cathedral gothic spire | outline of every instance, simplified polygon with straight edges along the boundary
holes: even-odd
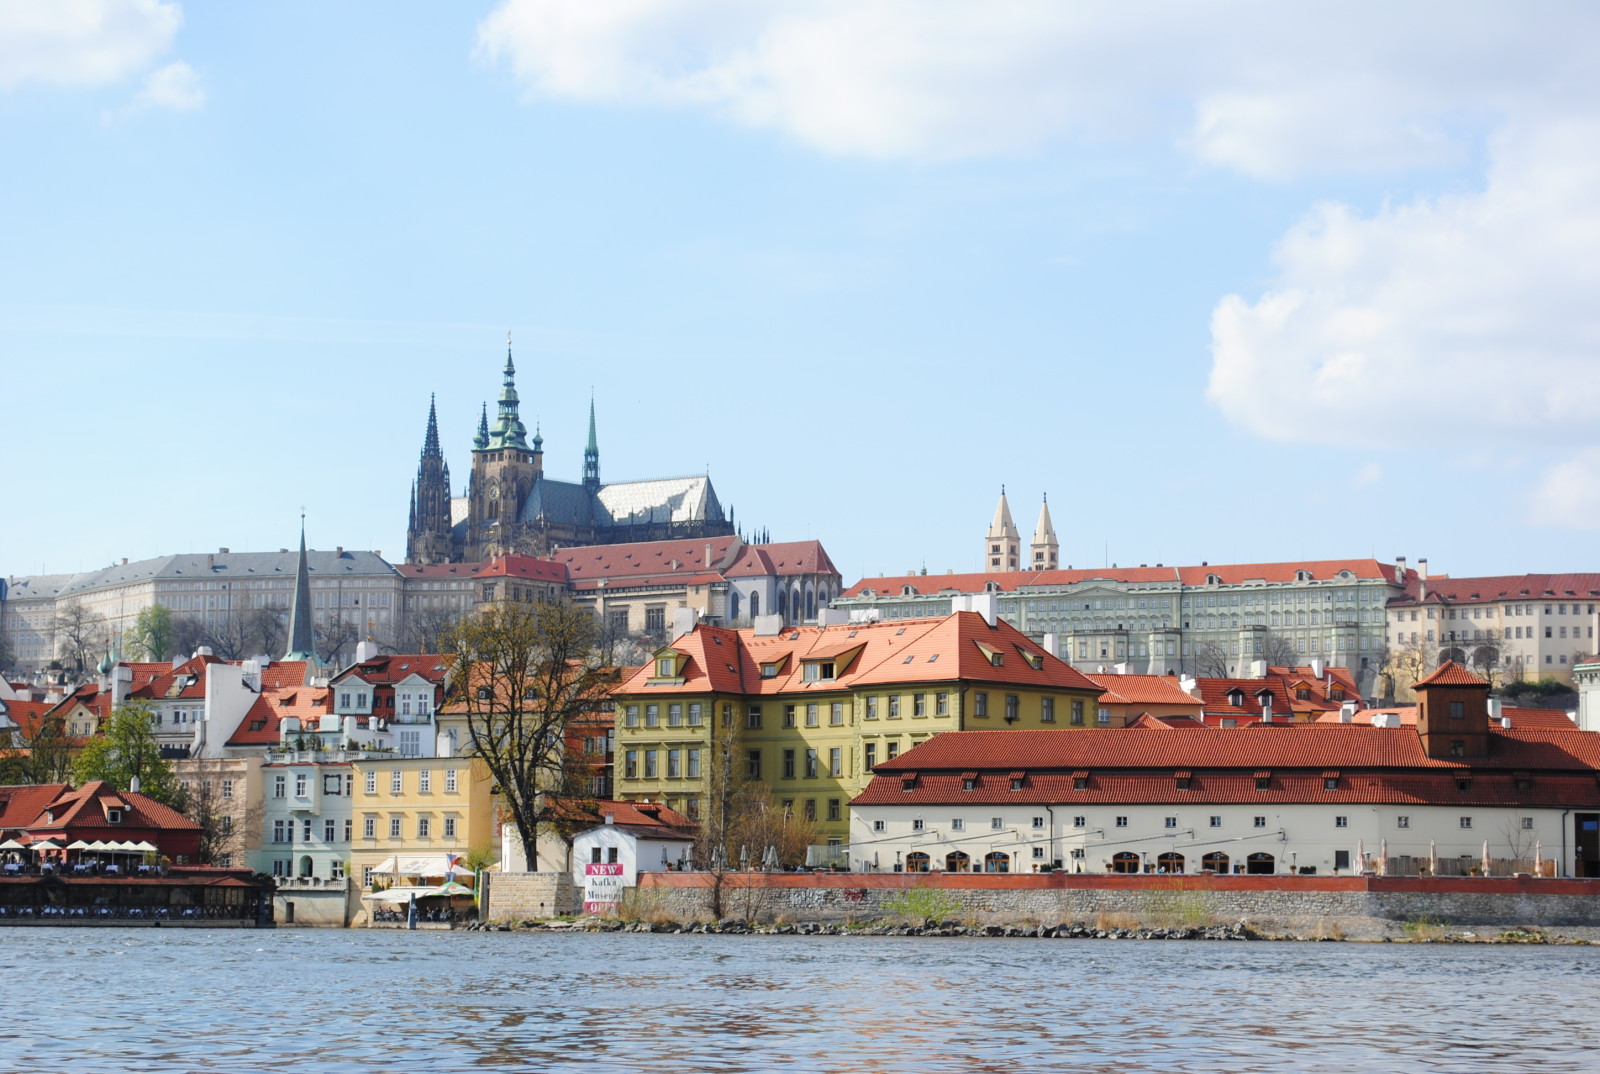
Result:
[[[438,430],[435,399],[431,396],[424,441],[412,493],[410,520],[407,537],[407,562],[430,564],[450,562],[452,549],[451,488],[448,466],[443,457]]]
[[[599,454],[597,440],[594,398],[591,394],[587,445],[584,454],[583,484],[591,493],[599,491],[600,485]]]

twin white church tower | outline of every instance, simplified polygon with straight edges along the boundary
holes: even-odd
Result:
[[[985,542],[985,562],[989,571],[1052,570],[1060,568],[1060,548],[1048,508],[1047,496],[1043,501],[1034,534],[1030,546],[1030,560],[1022,562],[1020,534],[1013,521],[1003,486],[999,502]]]

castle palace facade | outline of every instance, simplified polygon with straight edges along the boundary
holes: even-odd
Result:
[[[735,532],[730,511],[725,514],[707,474],[606,484],[601,481],[593,399],[581,482],[558,481],[544,475],[542,438],[536,430],[530,440],[520,414],[509,341],[495,423],[490,426],[485,403],[472,449],[472,468],[465,496],[452,496],[449,471],[441,450],[434,404],[430,401],[425,439],[411,496],[406,561],[417,564],[481,563],[509,552],[545,557],[556,548],[731,535]]]

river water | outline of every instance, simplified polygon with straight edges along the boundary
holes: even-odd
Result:
[[[300,930],[0,929],[6,1016],[0,1024],[0,1071],[458,1071],[474,1066],[533,1071],[1011,1071],[1016,1070],[1221,1071],[1591,1071],[1599,1068],[1600,948],[1434,945],[496,933]]]

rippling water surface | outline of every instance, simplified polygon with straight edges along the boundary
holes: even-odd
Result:
[[[1600,949],[1483,946],[799,937],[715,937],[629,934],[553,935],[375,931],[188,931],[0,929],[7,1015],[0,1027],[0,1069],[37,1071],[452,1071],[474,1066],[541,1071],[994,1071],[1072,1069],[1134,1071],[1247,1070],[1596,1070]]]

